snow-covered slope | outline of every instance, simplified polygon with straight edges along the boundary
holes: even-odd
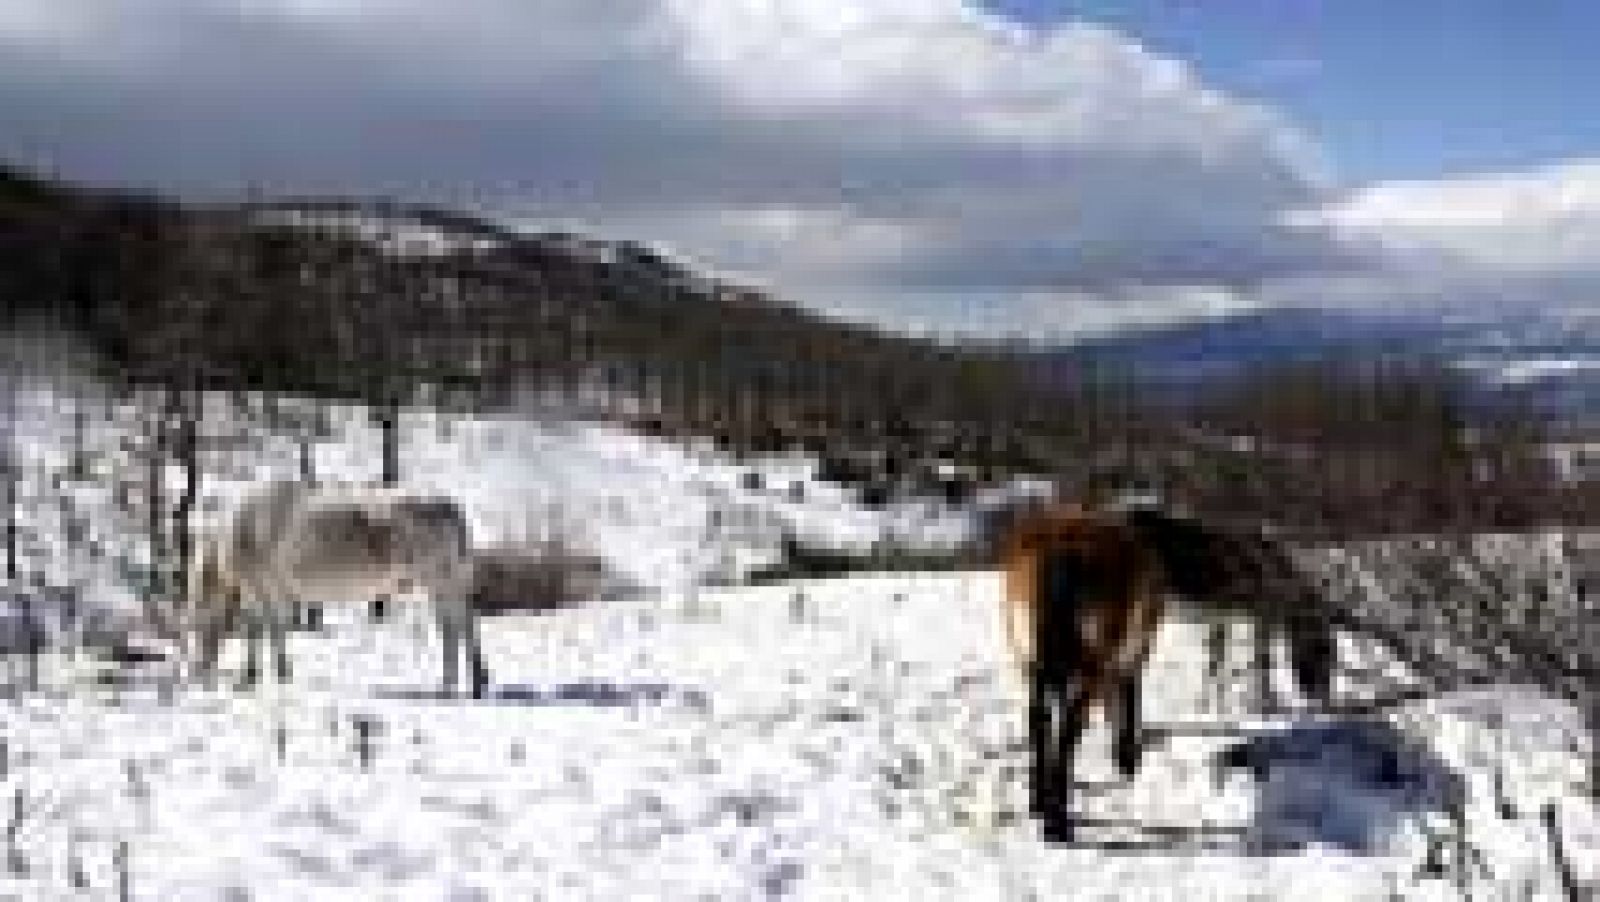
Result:
[[[1577,725],[1573,713],[1523,694],[1465,696],[1397,712],[1397,720],[1427,753],[1393,749],[1403,776],[1383,782],[1331,754],[1284,761],[1260,787],[1236,772],[1218,787],[1209,760],[1241,737],[1178,734],[1149,753],[1146,768],[1130,786],[1112,782],[1098,732],[1085,747],[1086,813],[1105,822],[1086,831],[1084,848],[1047,848],[1016,812],[1022,800],[1019,705],[1001,654],[992,574],[878,577],[710,592],[694,616],[642,600],[494,620],[485,637],[496,680],[492,699],[479,703],[433,697],[433,638],[421,622],[335,621],[325,634],[296,635],[297,683],[253,697],[137,686],[101,698],[85,693],[25,700],[0,707],[7,751],[6,790],[21,802],[10,873],[0,872],[0,887],[33,898],[68,898],[75,880],[108,897],[123,880],[133,899],[529,899],[755,899],[1277,898],[1324,899],[1456,898],[1449,882],[1416,877],[1423,850],[1418,824],[1443,830],[1443,816],[1408,788],[1404,773],[1429,767],[1461,774],[1469,790],[1470,837],[1492,870],[1492,886],[1517,898],[1557,898],[1558,885],[1534,816],[1539,798],[1560,798],[1579,767],[1562,746]],[[1158,726],[1200,721],[1198,630],[1175,622],[1162,634],[1149,686],[1148,714]],[[1498,822],[1487,793],[1494,734],[1484,724],[1484,711],[1504,713],[1502,758],[1524,819]],[[1593,880],[1600,828],[1590,811],[1571,800],[1563,804],[1570,854]],[[1159,827],[1209,828],[1209,850],[1170,844]],[[1303,730],[1284,718],[1253,721],[1255,730]]]
[[[786,529],[820,544],[856,547],[880,538],[939,546],[964,533],[961,512],[931,505],[862,511],[796,459],[743,466],[596,425],[489,418],[448,424],[409,414],[402,448],[406,480],[451,491],[467,505],[479,544],[515,542],[558,531],[654,592],[639,598],[490,620],[484,634],[495,690],[483,703],[434,696],[435,640],[422,611],[383,625],[335,610],[327,630],[292,636],[296,683],[245,696],[169,684],[159,663],[96,689],[48,654],[44,689],[0,704],[0,786],[12,808],[0,850],[0,890],[28,898],[241,899],[587,899],[1456,898],[1448,881],[1418,878],[1427,832],[1443,830],[1459,789],[1486,872],[1475,878],[1511,898],[1559,898],[1560,884],[1536,811],[1553,800],[1579,880],[1600,881],[1600,819],[1575,795],[1583,747],[1576,712],[1524,690],[1477,691],[1390,710],[1390,728],[1315,723],[1302,714],[1253,717],[1235,690],[1219,715],[1207,707],[1199,626],[1176,620],[1162,630],[1147,686],[1147,714],[1161,740],[1132,784],[1114,782],[1098,730],[1083,750],[1084,846],[1045,847],[1024,817],[1020,690],[999,638],[997,576],[986,572],[886,575],[758,587],[716,587],[774,555]],[[96,603],[137,567],[139,531],[113,500],[118,471],[82,483],[57,480],[63,445],[75,443],[70,404],[41,394],[12,438],[26,478],[30,569],[47,583],[88,573],[76,597]],[[295,442],[247,429],[208,407],[201,525],[254,480],[297,472]],[[366,478],[377,466],[376,430],[347,410],[313,456],[323,478]],[[1347,698],[1372,694],[1405,670],[1360,643],[1345,643],[1353,667],[1338,687]],[[141,413],[137,404],[91,418],[81,443],[102,463],[111,462]],[[101,552],[78,560],[58,552],[76,517]],[[1521,820],[1499,820],[1491,788],[1498,761]],[[1242,766],[1219,772],[1218,755]]]
[[[693,586],[730,583],[778,561],[786,535],[815,547],[863,551],[882,541],[906,548],[953,548],[967,535],[968,519],[955,508],[931,502],[867,509],[854,504],[846,489],[814,479],[814,462],[788,457],[736,465],[709,452],[628,433],[610,425],[517,415],[465,418],[410,411],[402,415],[403,482],[446,492],[464,503],[478,547],[530,545],[551,537],[603,561],[621,581],[679,599]],[[139,455],[149,444],[142,430],[160,409],[161,398],[136,397],[113,403],[89,390],[65,392],[57,382],[40,379],[15,392],[7,446],[19,469],[24,583],[49,587],[126,621],[140,613],[138,582],[150,569],[146,467]],[[263,429],[260,415],[246,415],[227,397],[209,395],[202,404],[199,496],[193,520],[198,531],[213,528],[240,496],[264,479],[300,477],[300,450],[292,434]],[[333,407],[322,410],[327,427],[310,449],[318,479],[359,481],[375,479],[381,454],[378,430],[362,410]],[[162,470],[169,513],[184,490],[185,474],[177,465]],[[87,461],[88,473],[68,478],[74,456]],[[547,413],[560,404],[529,404]]]

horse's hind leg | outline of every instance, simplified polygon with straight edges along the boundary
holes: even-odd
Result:
[[[1040,822],[1043,838],[1048,842],[1063,843],[1072,842],[1075,834],[1071,810],[1075,752],[1087,724],[1087,704],[1081,694],[1061,685],[1043,685],[1037,673],[1032,678],[1028,716],[1028,729],[1033,766],[1030,784],[1030,813]]]
[[[324,622],[324,613],[322,605],[310,602],[296,601],[292,608],[291,628],[295,630],[316,631],[321,629]]]
[[[473,699],[481,699],[485,694],[490,677],[482,651],[480,633],[474,611],[469,606],[463,615],[463,622],[471,681],[471,694]]]
[[[1144,748],[1141,714],[1142,690],[1142,674],[1140,670],[1136,670],[1121,682],[1117,689],[1117,703],[1115,719],[1114,759],[1120,774],[1125,778],[1132,778],[1137,772]]]
[[[1219,615],[1213,614],[1206,626],[1207,631],[1206,640],[1207,662],[1205,676],[1205,694],[1207,706],[1214,713],[1221,713],[1226,696],[1224,680],[1224,669],[1227,662],[1227,652],[1230,635],[1230,624]]]
[[[1253,655],[1252,668],[1256,709],[1260,712],[1270,712],[1276,709],[1277,702],[1276,695],[1273,688],[1273,659],[1271,651],[1273,632],[1267,623],[1258,617],[1251,625]]]
[[[1056,734],[1057,693],[1039,685],[1038,676],[1033,675],[1029,689],[1027,720],[1027,730],[1031,768],[1029,783],[1029,813],[1040,822],[1048,838],[1059,838],[1050,836],[1052,824],[1059,819],[1066,803],[1067,787],[1062,777]]]

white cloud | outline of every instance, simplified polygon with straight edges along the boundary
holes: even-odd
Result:
[[[1288,215],[1293,220],[1322,230],[1346,246],[1361,249],[1366,264],[1335,274],[1295,274],[1263,284],[1254,294],[1260,305],[1309,304],[1427,315],[1519,310],[1557,323],[1572,313],[1595,310],[1600,293],[1600,162],[1572,161],[1515,172],[1477,174],[1450,178],[1374,183],[1322,206]]]
[[[956,0],[481,0],[466,5],[420,0],[83,0],[7,0],[0,16],[0,152],[76,174],[213,194],[242,189],[387,193],[490,209],[518,219],[583,221],[615,234],[666,241],[720,269],[738,272],[829,309],[985,331],[1067,333],[1116,320],[1147,321],[1282,300],[1437,294],[1448,273],[1585,272],[1600,245],[1600,180],[1591,164],[1492,179],[1375,185],[1337,196],[1313,142],[1273,110],[1209,88],[1186,63],[1155,54],[1118,32],[1080,22],[1029,32]]]
[[[1027,289],[1022,290],[941,292],[880,290],[864,292],[839,291],[828,293],[819,305],[825,313],[845,320],[941,338],[980,338],[1050,344],[1137,327],[1149,327],[1235,315],[1260,308],[1261,302],[1257,294],[1213,285],[1129,285],[1090,291]]]
[[[1448,260],[1453,267],[1493,273],[1600,273],[1600,161],[1573,161],[1522,172],[1492,174],[1426,181],[1385,182],[1370,185],[1339,202],[1296,218],[1316,221],[1349,240],[1375,243],[1406,260]]]
[[[214,191],[252,184],[268,189],[380,191],[475,202],[516,215],[582,219],[619,228],[644,225],[712,262],[757,273],[798,293],[921,281],[1001,291],[1109,284],[1133,260],[1135,283],[1186,283],[1278,258],[1297,238],[1279,222],[1283,210],[1316,202],[1322,181],[1310,142],[1270,111],[1208,89],[1185,64],[1152,54],[1116,32],[1083,23],[1031,33],[955,0],[540,0],[482,0],[466,6],[411,0],[155,0],[90,6],[15,0],[0,25],[0,48],[27,48],[27,66],[0,64],[0,108],[19,114],[1,142],[87,175]],[[79,22],[72,30],[15,25],[34,20]]]

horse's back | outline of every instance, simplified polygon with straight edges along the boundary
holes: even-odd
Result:
[[[452,498],[441,496],[420,496],[397,502],[394,506],[395,515],[423,534],[438,537],[441,542],[448,541],[464,549],[470,542],[470,534],[465,513],[460,504]]]
[[[1043,596],[1047,581],[1063,591],[1069,572],[1074,583],[1090,585],[1096,592],[1115,591],[1120,584],[1153,573],[1160,563],[1135,531],[1119,520],[1075,509],[1049,511],[1032,520],[1019,524],[1006,546],[1008,580],[1027,590],[1017,595]]]
[[[234,526],[234,552],[240,566],[307,595],[338,597],[389,593],[400,582],[418,577],[413,571],[425,565],[432,569],[459,568],[470,555],[470,540],[462,507],[448,496],[418,492],[401,487],[349,485],[321,486],[274,483],[239,506]]]

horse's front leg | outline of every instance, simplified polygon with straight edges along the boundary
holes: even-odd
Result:
[[[220,635],[213,625],[205,624],[196,639],[192,673],[193,677],[201,686],[209,688],[214,678],[218,659],[220,655]]]
[[[443,671],[443,690],[447,695],[455,690],[459,674],[459,658],[464,648],[469,670],[471,698],[483,699],[489,680],[489,673],[482,654],[480,634],[471,595],[472,569],[469,561],[446,569],[435,576],[429,591],[439,625],[444,658]]]
[[[194,665],[194,674],[202,686],[211,687],[215,678],[223,637],[236,628],[237,611],[231,606],[224,610],[206,612],[197,632]]]
[[[473,699],[483,699],[490,678],[481,647],[481,641],[477,622],[470,607],[464,603],[459,607],[441,611],[439,616],[444,659],[443,666],[443,691],[447,694],[455,690],[459,676],[459,659],[464,651],[467,660],[470,682],[470,694]]]
[[[280,684],[286,684],[291,680],[292,672],[287,647],[287,636],[292,608],[287,604],[281,607],[270,609],[267,614],[267,629],[269,634],[277,679]],[[298,599],[292,603],[298,605]]]
[[[443,663],[442,685],[441,692],[446,695],[453,694],[458,680],[460,648],[462,639],[460,627],[456,620],[455,616],[441,611],[439,617]]]
[[[455,691],[459,677],[459,669],[463,640],[467,643],[469,657],[476,654],[476,636],[466,595],[447,580],[440,580],[444,585],[436,584],[430,587],[430,594],[440,633],[443,660],[442,691],[447,696]],[[474,684],[474,697],[479,697],[478,688]],[[476,670],[473,674],[476,683]]]
[[[237,686],[238,691],[246,691],[258,685],[260,674],[260,663],[259,659],[263,625],[259,611],[252,609],[242,613],[242,639],[245,650],[245,660]]]
[[[251,585],[254,601],[251,607],[256,624],[254,644],[259,645],[263,639],[268,643],[273,657],[272,664],[279,684],[289,682],[291,671],[287,650],[287,633],[290,621],[299,599],[277,579],[259,576]],[[251,661],[257,660],[253,649]]]
[[[1337,639],[1331,626],[1312,617],[1295,615],[1286,622],[1291,667],[1298,687],[1303,695],[1324,705],[1331,701],[1334,671],[1338,660]]]
[[[1600,803],[1600,689],[1590,689],[1586,705],[1585,724],[1591,740],[1587,793],[1590,799]]]

